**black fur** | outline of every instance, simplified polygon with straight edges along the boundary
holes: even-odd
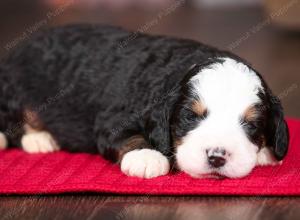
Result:
[[[271,147],[277,160],[282,160],[286,155],[288,150],[289,140],[289,132],[287,124],[284,118],[283,108],[282,107],[279,99],[273,95],[272,94],[270,90],[267,94],[269,95],[269,98],[267,98],[268,102],[268,111],[266,127],[265,132],[266,142],[267,146]]]
[[[204,67],[214,62],[221,62],[218,58],[226,56],[241,61],[241,59],[229,53],[189,40],[182,40],[165,37],[144,35],[144,34],[135,35],[122,29],[108,26],[76,25],[48,30],[37,34],[29,41],[15,50],[0,63],[0,130],[7,134],[11,146],[20,144],[20,138],[23,134],[24,114],[25,109],[36,112],[45,129],[51,133],[62,148],[72,152],[99,152],[111,159],[115,153],[119,151],[124,141],[134,135],[142,135],[151,147],[158,150],[167,156],[172,156],[174,138],[171,134],[171,129],[177,126],[179,122],[178,116],[187,117],[179,106],[185,103],[183,94],[189,79],[192,73],[186,71],[192,67],[192,71],[198,68]],[[270,107],[267,130],[268,144],[275,144],[275,153],[280,160],[286,152],[286,128],[281,109],[277,104]],[[179,126],[187,126],[185,122]],[[135,38],[128,42],[133,36]]]
[[[274,95],[262,77],[258,74],[260,78],[265,91],[263,95],[262,91],[259,95],[261,99],[261,106],[258,108],[262,115],[261,120],[258,127],[260,130],[260,134],[263,134],[266,143],[265,143],[267,147],[271,148],[274,155],[277,160],[280,161],[285,157],[288,151],[289,141],[290,137],[289,136],[289,132],[287,124],[284,118],[284,113],[283,108],[279,99],[279,98]]]
[[[174,110],[174,113],[172,117],[172,132],[175,139],[180,139],[184,137],[188,132],[192,130],[197,126],[199,122],[207,117],[208,113],[207,111],[204,115],[199,115],[193,111],[192,111],[191,107],[194,100],[199,98],[193,96],[191,89],[191,84],[190,86],[189,80],[194,76],[202,70],[200,69],[207,67],[215,62],[220,62],[216,59],[207,60],[201,64],[197,64],[192,66],[183,79],[180,84],[180,89],[179,93],[180,95],[177,100]]]

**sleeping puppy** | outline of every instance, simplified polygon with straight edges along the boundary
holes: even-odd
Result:
[[[0,63],[0,130],[1,148],[8,146],[21,146],[28,153],[43,153],[64,150],[71,152],[83,152],[98,153],[111,160],[120,164],[121,170],[127,175],[145,178],[152,178],[167,174],[173,165],[191,176],[200,178],[212,174],[233,178],[245,177],[257,165],[275,164],[283,159],[288,151],[289,134],[279,99],[274,96],[259,73],[243,60],[229,52],[221,51],[194,41],[131,33],[118,28],[107,26],[75,25],[56,28],[36,34],[32,39],[13,51]]]

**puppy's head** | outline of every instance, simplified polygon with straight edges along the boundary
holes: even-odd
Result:
[[[172,136],[175,149],[177,166],[183,171],[195,177],[210,174],[218,174],[232,178],[242,177],[250,173],[253,168],[255,167],[259,150],[264,147],[268,147],[272,152],[274,157],[278,160],[282,160],[286,154],[289,140],[288,131],[286,123],[283,116],[283,111],[279,100],[271,92],[259,74],[243,63],[230,58],[220,58],[212,60],[208,63],[200,65],[194,65],[183,81],[181,86],[180,97],[175,107],[172,126]]]

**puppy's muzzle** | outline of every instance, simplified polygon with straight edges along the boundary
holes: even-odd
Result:
[[[224,149],[220,148],[214,148],[206,151],[207,155],[208,162],[210,166],[214,168],[218,168],[222,167],[226,164],[226,160],[225,155],[226,157],[226,151]]]

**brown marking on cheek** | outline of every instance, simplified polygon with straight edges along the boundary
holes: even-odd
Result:
[[[252,106],[248,108],[247,109],[244,114],[244,120],[248,122],[254,121],[258,118],[259,114],[259,112],[256,108],[255,106]]]
[[[259,138],[261,138],[260,141],[260,147],[259,145],[260,148],[267,147],[266,144],[266,139],[264,135],[263,135]]]
[[[25,109],[23,113],[24,121],[24,128],[27,133],[29,132],[36,131],[44,130],[44,125],[40,119],[39,120],[38,114],[34,111],[27,109]]]
[[[259,148],[257,149],[261,149],[265,147],[266,147],[266,141],[264,136],[262,135],[258,137],[254,140],[255,145]]]
[[[181,144],[182,146],[182,139],[176,139],[174,142],[174,148],[176,148],[180,146]]]
[[[174,149],[175,149],[182,144],[182,138],[180,138],[175,135],[175,131],[173,130],[172,129],[171,134],[173,142],[172,144],[173,148]]]
[[[197,100],[198,101],[194,101],[192,104],[192,108],[193,112],[200,116],[204,115],[207,110],[207,109],[202,102]]]
[[[116,159],[120,162],[125,154],[130,151],[137,149],[147,148],[151,148],[149,144],[146,141],[143,136],[139,135],[135,135],[127,139],[121,147],[118,153],[118,158]]]

